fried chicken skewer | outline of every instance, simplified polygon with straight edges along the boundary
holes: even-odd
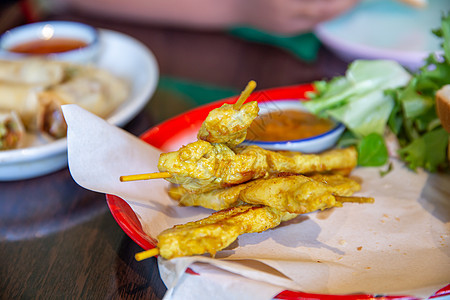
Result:
[[[255,180],[225,188],[212,190],[212,191],[201,193],[190,193],[180,186],[172,187],[169,191],[169,195],[175,200],[179,201],[179,204],[185,206],[200,206],[215,210],[220,210],[244,204],[245,203],[240,195],[248,195],[247,189],[251,190],[256,190],[255,185],[258,186],[269,179],[257,179]],[[284,182],[285,188],[290,188],[296,190],[296,193],[305,192],[309,192],[316,190],[326,191],[332,194],[338,202],[366,202],[362,198],[350,197],[355,192],[359,191],[360,187],[359,183],[352,179],[338,174],[317,174],[305,178],[300,174],[298,180],[292,180],[293,175],[288,175],[280,177],[275,181]],[[266,198],[262,204],[273,207],[273,201],[270,195],[262,193],[261,196]],[[310,184],[308,189],[305,190],[302,184],[308,181],[313,181],[318,183],[314,185]],[[341,197],[348,197],[348,200],[346,201]],[[279,207],[277,209],[288,210]],[[287,196],[284,192],[283,197]]]
[[[320,154],[306,154],[284,151],[276,152],[253,146],[244,147],[233,150],[222,144],[213,144],[203,141],[197,141],[182,147],[177,151],[160,154],[158,169],[164,173],[169,173],[173,176],[165,179],[170,182],[179,184],[191,192],[204,192],[237,184],[260,178],[266,178],[271,175],[279,173],[302,174],[342,170],[347,172],[355,167],[357,162],[357,151],[353,148],[331,150]]]
[[[196,141],[181,148],[177,151],[161,154],[158,165],[160,172],[121,176],[120,181],[142,180],[164,178],[171,182],[185,186],[190,192],[203,192],[242,183],[253,179],[264,178],[271,174],[283,173],[300,174],[307,174],[317,172],[325,172],[332,171],[347,174],[357,165],[357,152],[353,147],[331,150],[318,154],[305,154],[297,152],[281,151],[276,152],[263,149],[257,146],[239,147],[234,151],[222,144],[213,144],[203,141]]]
[[[247,130],[253,121],[258,116],[259,108],[256,101],[249,102],[245,104],[244,103],[256,86],[255,81],[250,81],[238,99],[235,104],[223,104],[222,106],[211,111],[203,123],[198,133],[198,139],[213,143],[221,143],[226,145],[231,148],[236,146],[244,141],[247,134]]]
[[[203,254],[208,252],[212,255],[230,245],[240,235],[244,233],[250,233],[261,232],[279,225],[282,221],[286,221],[296,216],[288,213],[284,213],[272,208],[264,206],[244,205],[236,207],[214,213],[208,217],[194,222],[190,222],[183,225],[177,225],[164,231],[157,236],[158,242],[157,247],[159,251],[151,250],[151,254],[159,254],[166,259],[171,259],[177,257]],[[147,255],[140,254],[137,258],[147,258]]]
[[[253,184],[249,185],[239,193],[239,197],[243,202],[256,205],[266,205],[284,212],[288,212],[298,214],[302,214],[317,210],[323,210],[327,208],[343,206],[339,196],[344,196],[343,200],[346,202],[353,202],[349,196],[353,193],[354,187],[350,186],[346,191],[341,188],[335,188],[322,182],[316,181],[311,178],[300,175],[295,176],[281,177],[255,181]],[[372,203],[374,198],[369,198],[357,197],[355,202],[360,202]],[[336,193],[340,189],[343,195]]]
[[[257,102],[253,101],[245,104],[244,103],[256,87],[256,82],[252,80],[248,84],[238,99],[234,104],[224,104],[220,107],[212,110],[202,124],[197,137],[201,140],[212,143],[220,143],[232,148],[236,146],[245,140],[247,134],[247,130],[253,121],[258,116],[259,108]],[[171,177],[170,173],[159,172],[161,173],[152,173],[129,175],[121,176],[120,181],[127,181],[146,180],[160,178],[166,178]]]
[[[244,183],[224,188],[217,189],[210,191],[202,193],[193,193],[187,192],[185,188],[181,188],[185,191],[179,195],[178,199],[180,206],[199,206],[210,209],[216,210],[216,211],[229,208],[243,204],[244,204],[239,198],[240,192],[246,188],[252,181]],[[169,195],[174,199],[171,194],[171,192],[169,189]],[[175,187],[179,188],[180,186]]]

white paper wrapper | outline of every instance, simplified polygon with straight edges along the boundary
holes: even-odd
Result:
[[[450,282],[450,176],[441,174],[431,174],[421,171],[413,173],[400,162],[393,160],[394,170],[381,178],[378,168],[358,168],[351,174],[362,178],[362,189],[358,195],[375,197],[375,204],[362,204],[346,203],[343,207],[302,215],[273,229],[257,234],[244,234],[228,248],[218,253],[215,260],[205,256],[186,257],[169,260],[159,259],[161,275],[168,289],[165,299],[185,299],[188,292],[197,299],[220,299],[232,299],[234,295],[247,295],[249,299],[270,299],[281,291],[287,289],[313,293],[334,294],[366,293],[371,294],[397,294],[427,297]],[[168,185],[164,180],[145,181],[121,183],[118,178],[122,175],[145,173],[157,171],[156,167],[160,151],[146,144],[133,136],[74,105],[63,106],[64,115],[68,125],[68,151],[69,167],[74,180],[80,185],[90,190],[117,195],[127,201],[138,216],[145,231],[153,237],[168,227],[202,218],[210,214],[210,210],[195,207],[180,207],[167,196],[166,189]],[[201,275],[192,275],[184,272],[188,266]]]

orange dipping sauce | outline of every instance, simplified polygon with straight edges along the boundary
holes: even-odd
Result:
[[[38,39],[20,44],[17,45],[9,49],[9,51],[18,53],[29,54],[44,54],[59,53],[82,48],[87,46],[87,43],[81,40],[78,40],[66,38],[52,38],[47,40],[43,39]]]
[[[247,133],[247,140],[271,142],[304,139],[322,134],[332,129],[335,125],[331,120],[320,118],[308,112],[296,110],[283,110],[281,111],[274,111],[257,117],[250,126]]]

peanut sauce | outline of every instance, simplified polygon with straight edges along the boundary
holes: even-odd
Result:
[[[42,39],[38,39],[23,43],[17,45],[8,50],[12,52],[28,54],[42,54],[59,53],[86,47],[87,43],[81,40],[72,39],[64,38],[53,38],[48,40]]]
[[[249,128],[247,135],[247,140],[262,141],[282,141],[302,139],[320,135],[330,130],[334,127],[334,123],[331,120],[320,118],[308,112],[296,110],[284,110],[280,111],[275,111],[258,116],[253,122]]]

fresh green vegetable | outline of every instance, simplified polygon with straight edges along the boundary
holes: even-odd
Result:
[[[358,159],[358,165],[363,166],[382,166],[388,162],[388,152],[384,140],[383,136],[376,133],[371,133],[363,138],[359,141],[357,149],[359,154]]]
[[[401,148],[399,151],[400,156],[412,170],[421,167],[432,172],[448,169],[448,160],[446,150],[449,143],[449,135],[442,127],[436,111],[435,100],[435,93],[443,86],[450,83],[450,14],[446,16],[442,16],[441,28],[433,31],[434,34],[443,40],[442,43],[443,55],[430,54],[425,64],[408,84],[404,87],[386,92],[394,98],[395,106],[390,116],[388,124],[390,129],[397,135]]]
[[[400,65],[397,62],[385,60],[357,60],[350,65],[345,77],[338,77],[327,83],[321,82],[315,84],[318,92],[316,95],[311,94],[313,101],[306,102],[305,105],[310,111],[321,116],[332,117],[346,125],[347,129],[351,131],[357,137],[362,138],[374,132],[379,134],[383,134],[390,114],[394,106],[394,102],[392,98],[384,94],[384,90],[403,86],[409,82],[411,75]]]
[[[406,146],[399,150],[399,153],[403,160],[408,164],[411,169],[415,169],[418,167],[422,167],[432,172],[436,172],[439,166],[444,167],[443,165],[446,161],[446,150],[448,142],[448,133],[441,127],[435,130],[427,132],[420,137],[414,140]]]
[[[321,116],[332,117],[346,125],[347,131],[340,140],[339,145],[357,145],[360,166],[379,166],[387,163],[388,153],[382,137],[386,129],[390,129],[397,137],[401,148],[398,153],[411,169],[422,167],[432,172],[448,168],[448,161],[446,155],[449,139],[449,134],[443,129],[437,116],[435,104],[435,92],[443,86],[450,83],[450,15],[442,17],[441,28],[432,32],[443,40],[442,46],[444,54],[440,57],[432,53],[417,74],[412,75],[397,63],[393,61],[381,60],[358,60],[352,63],[344,76],[337,77],[328,82],[320,81],[315,83],[315,92],[309,95],[310,99],[305,105],[311,112]]]
[[[380,166],[388,162],[388,152],[383,137],[390,115],[395,106],[395,102],[392,96],[385,94],[384,90],[400,87],[406,85],[412,77],[398,62],[383,60],[357,60],[350,65],[345,77],[337,77],[328,82],[322,81],[314,83],[316,92],[309,95],[312,100],[304,103],[308,110],[323,117],[331,117],[345,124],[347,129],[339,142],[340,146],[357,145],[360,166]]]

